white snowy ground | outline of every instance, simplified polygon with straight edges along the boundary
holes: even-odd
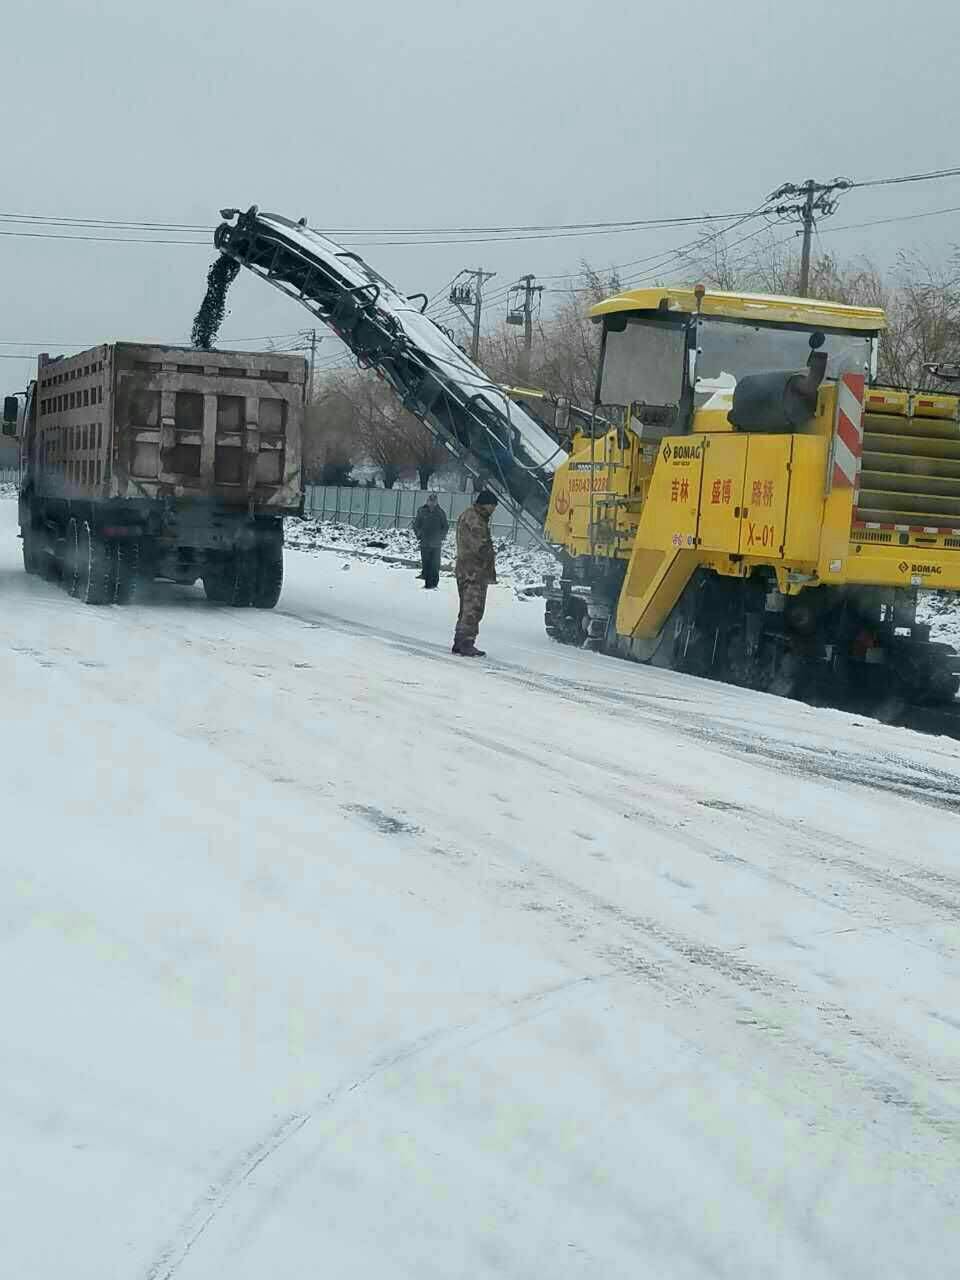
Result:
[[[366,529],[313,517],[287,521],[287,542],[296,549],[315,553],[333,550],[351,557],[399,562],[416,560],[419,554],[417,540],[409,529]],[[498,542],[498,575],[501,582],[522,593],[529,588],[539,586],[547,573],[559,574],[560,564],[551,554],[535,546],[518,546],[506,540]],[[960,649],[960,601],[954,596],[938,596],[932,593],[922,593],[918,613],[921,620],[930,623],[932,637]],[[451,531],[444,543],[443,569],[450,573],[455,555],[454,537]]]
[[[351,556],[395,562],[419,563],[419,542],[410,529],[391,529],[361,528],[342,523],[311,518],[286,521],[286,539],[289,546],[311,553],[333,551]],[[506,539],[496,541],[498,581],[521,591],[525,588],[542,586],[544,574],[558,575],[561,567],[559,561],[549,552],[537,546],[520,546]],[[442,571],[452,572],[455,555],[455,537],[452,531],[446,537],[442,553]]]
[[[3,716],[0,992],[3,1274],[35,1280],[299,1280],[300,1276],[669,1280],[945,1277],[955,1269],[960,1223],[960,744],[551,646],[541,633],[541,604],[496,590],[483,629],[485,663],[450,656],[454,585],[423,593],[409,570],[328,555],[290,554],[287,588],[274,614],[208,606],[198,591],[164,587],[133,608],[87,609],[20,571],[13,502],[0,502],[0,662]]]
[[[931,625],[931,638],[950,644],[960,652],[960,604],[956,596],[938,596],[934,593],[922,593],[917,612],[920,619]]]

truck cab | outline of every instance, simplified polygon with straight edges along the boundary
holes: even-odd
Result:
[[[742,379],[801,370],[807,365],[812,347],[825,356],[822,379],[833,380],[852,372],[870,380],[876,375],[878,337],[886,322],[882,310],[804,299],[709,291],[699,289],[642,289],[619,294],[592,307],[591,316],[603,326],[597,398],[601,405],[616,409],[641,438],[658,438],[667,433],[736,430],[729,417],[736,388]],[[776,425],[768,417],[767,430]]]

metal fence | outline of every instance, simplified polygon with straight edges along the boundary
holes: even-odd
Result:
[[[422,490],[307,485],[305,489],[305,515],[364,528],[409,528],[418,509],[426,500],[428,491]],[[491,519],[491,533],[494,538],[506,538],[524,546],[532,541],[531,536],[512,513],[499,506]],[[452,524],[474,500],[473,494],[435,491],[440,505]]]
[[[305,515],[366,528],[409,528],[418,509],[426,500],[428,491],[420,490],[306,485],[305,490]],[[498,506],[491,520],[492,537],[509,539],[521,545],[530,544],[531,536],[510,511]],[[473,501],[473,495],[460,492],[437,492],[438,502],[452,524]],[[17,468],[0,468],[0,483],[19,483],[19,473]]]

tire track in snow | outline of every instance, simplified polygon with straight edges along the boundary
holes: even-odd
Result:
[[[174,1240],[166,1245],[145,1273],[145,1280],[171,1280],[210,1225],[232,1197],[260,1165],[304,1127],[310,1118],[309,1114],[295,1113],[287,1116],[272,1128],[264,1138],[241,1153],[195,1204]]]
[[[859,846],[830,832],[807,823],[788,827],[793,849],[783,842],[785,823],[760,809],[739,805],[726,807],[716,820],[721,825],[749,821],[753,829],[764,828],[771,848],[780,848],[789,859],[812,860],[827,869],[849,875],[856,887],[865,881],[897,900],[908,898],[950,920],[960,921],[960,881],[947,875],[899,861],[901,872],[884,871],[870,864]],[[640,775],[609,760],[599,760],[576,754],[567,747],[553,745],[550,750],[554,757],[561,756],[581,768],[595,769],[604,780],[617,775],[629,790],[622,802],[614,805],[602,789],[574,785],[571,789],[586,800],[622,816],[624,803],[630,807],[630,817],[708,857],[711,861],[734,866],[828,907],[838,907],[835,901],[767,867],[752,862],[698,833],[685,831],[682,823],[690,816],[675,800],[680,796],[687,808],[712,803],[694,788],[677,781],[668,793],[659,784],[647,784]],[[543,769],[561,778],[569,787],[569,773],[551,762],[546,749],[539,754],[460,727],[458,733],[486,749]],[[649,803],[641,810],[636,803],[638,795]],[[664,817],[664,809],[674,809],[672,817]],[[934,883],[934,890],[914,881]]]
[[[539,1005],[549,1007],[553,998],[574,988],[601,982],[621,975],[613,971],[605,974],[581,975],[517,997],[502,1004],[478,1019],[436,1028],[377,1055],[365,1070],[332,1089],[308,1111],[290,1114],[271,1127],[263,1138],[240,1153],[194,1204],[174,1238],[164,1246],[144,1274],[144,1280],[172,1280],[203,1236],[258,1169],[302,1130],[319,1112],[330,1108],[368,1085],[382,1074],[448,1041],[453,1048],[465,1049],[490,1037],[504,1033],[540,1015]],[[468,1033],[470,1038],[457,1044]]]
[[[922,1079],[928,1096],[933,1083],[955,1090],[960,1082],[956,1074],[934,1071],[886,1033],[860,1026],[844,1006],[812,996],[809,991],[745,958],[738,949],[720,947],[685,935],[649,916],[629,911],[538,861],[532,867],[528,858],[522,866],[527,880],[516,887],[528,892],[534,880],[550,891],[542,896],[537,909],[555,916],[565,927],[571,924],[570,902],[586,910],[595,937],[586,943],[598,958],[655,986],[667,1000],[708,998],[732,1005],[740,1023],[754,1027],[756,1033],[782,1042],[844,1075],[875,1100],[908,1113],[943,1138],[960,1140],[960,1104],[941,1097],[926,1101],[910,1094],[909,1078]],[[756,870],[751,864],[712,845],[702,837],[661,821],[660,828],[680,843]],[[548,759],[461,729],[461,733],[491,750],[538,765],[549,772],[561,772]],[[814,1011],[819,1028],[830,1032],[818,1042],[798,1033],[796,1010],[807,1007]],[[831,1039],[868,1049],[881,1060],[873,1067],[857,1062],[838,1049],[823,1047]],[[897,877],[880,877],[880,886],[901,898],[908,886]],[[610,805],[600,793],[577,789],[590,802],[622,814],[622,806]],[[851,859],[844,860],[846,870],[858,878],[864,869]],[[515,849],[498,840],[499,851],[515,861]],[[955,914],[956,902],[937,898],[937,904]],[[774,1007],[760,1010],[750,1000],[761,997]],[[619,939],[611,937],[611,923],[623,930]],[[803,858],[806,848],[792,855]],[[822,899],[831,908],[838,904]],[[746,1004],[737,993],[746,993]]]
[[[960,1143],[960,1103],[933,1097],[932,1082],[956,1091],[960,1076],[935,1071],[885,1034],[862,1027],[842,1005],[818,999],[791,981],[774,974],[734,951],[690,938],[649,917],[624,910],[598,894],[540,865],[534,875],[566,898],[586,905],[596,915],[625,929],[626,943],[613,943],[607,927],[598,931],[607,941],[593,952],[601,959],[658,986],[673,996],[689,996],[695,987],[683,977],[682,968],[692,969],[699,979],[698,997],[733,1005],[734,1014],[749,1015],[748,1023],[767,1040],[778,1040],[837,1071],[877,1101],[907,1113],[943,1138]],[[798,1033],[797,1010],[806,1007],[815,1012],[818,1027],[831,1033],[816,1040]],[[874,1067],[852,1060],[839,1046],[844,1039],[867,1049],[882,1060]],[[910,1094],[910,1079],[923,1080],[926,1099]],[[759,1011],[750,999],[763,996],[773,1006]],[[669,954],[649,952],[650,940]],[[638,937],[642,945],[639,958],[634,950]],[[825,1046],[832,1038],[838,1046],[834,1050]],[[734,991],[718,984],[717,979],[733,986]],[[746,993],[747,1002],[740,1000],[738,992]]]
[[[549,694],[580,707],[587,701],[598,710],[615,711],[621,719],[625,704],[643,720],[734,756],[748,756],[779,771],[786,765],[798,775],[870,788],[960,814],[960,773],[922,765],[894,753],[871,757],[866,753],[850,753],[813,747],[791,746],[759,736],[749,736],[724,727],[720,718],[711,719],[693,710],[682,719],[669,715],[669,707],[683,704],[694,709],[695,702],[680,695],[636,692],[612,681],[609,686],[536,671],[504,660],[484,659],[482,670],[531,691]],[[284,616],[310,627],[375,638],[417,657],[454,662],[445,645],[424,643],[404,634],[326,614],[308,616],[286,611]]]
[[[507,1001],[481,1018],[432,1030],[419,1037],[401,1044],[379,1055],[365,1072],[330,1091],[316,1109],[318,1113],[350,1098],[386,1072],[432,1052],[445,1055],[465,1052],[488,1040],[531,1022],[553,1009],[556,996],[564,996],[574,989],[600,984],[625,976],[620,969],[603,973],[577,976]],[[249,1211],[244,1225],[233,1245],[232,1252],[239,1253],[248,1241],[321,1159],[329,1144],[329,1134],[314,1140],[311,1148],[269,1188],[265,1188]]]
[[[800,776],[845,783],[878,790],[960,814],[960,774],[911,761],[894,752],[872,757],[865,752],[853,753],[796,745],[724,728],[721,721],[688,711],[682,719],[668,715],[663,705],[665,701],[684,701],[655,695],[640,695],[621,688],[604,689],[600,686],[548,675],[536,676],[519,668],[501,672],[510,680],[530,690],[553,693],[580,705],[589,700],[597,710],[613,707],[620,711],[625,703],[640,714],[640,718],[733,756],[747,756],[778,769],[785,765]]]
[[[639,719],[663,725],[666,729],[702,739],[715,724],[697,716],[698,727],[687,732],[664,712],[663,696],[635,697],[622,689],[598,690],[596,686],[559,677],[538,677],[523,667],[500,664],[489,667],[494,674],[502,674],[532,690],[582,706],[586,700],[603,709],[621,711],[625,700],[635,705]],[[932,893],[921,884],[913,884],[904,876],[895,876],[864,865],[854,856],[835,857],[823,851],[823,844],[837,845],[836,839],[827,832],[819,846],[807,838],[804,851],[798,850],[790,856],[801,857],[807,852],[823,865],[843,872],[854,879],[870,881],[896,898],[911,897],[929,908],[955,916],[957,904],[944,895]],[[749,972],[755,994],[763,993],[768,978],[777,981],[772,975],[767,975],[755,965],[745,969],[743,958],[717,948],[706,950],[694,941],[687,938],[676,951],[683,961],[702,974],[711,972],[741,986]],[[765,868],[760,868],[691,832],[685,832],[680,824],[659,819],[656,825],[674,839],[718,861],[731,862],[796,892],[833,906],[828,899]],[[330,619],[329,629],[354,634],[361,633],[388,643],[392,647],[420,658],[454,662],[443,647],[417,643],[378,628],[345,624],[341,618]],[[649,980],[664,978],[665,969],[631,945],[595,953],[606,961]],[[818,1009],[822,1017],[829,1014],[837,1031],[869,1044],[888,1057],[891,1047],[879,1037],[856,1031],[846,1010],[821,1004]],[[610,763],[571,756],[576,762],[609,772],[617,772],[635,788],[639,785],[636,776],[613,768]],[[889,1101],[901,1096],[903,1091],[881,1080],[872,1091]],[[750,821],[766,821],[775,833],[782,834],[782,827],[767,816],[749,811]],[[544,759],[525,752],[520,757],[544,767]],[[509,754],[504,744],[488,739],[490,749]],[[652,811],[634,815],[646,822],[653,822],[656,816]],[[932,871],[924,875],[922,870],[915,873],[918,879],[935,879],[940,874]],[[595,804],[598,796],[584,789],[576,789]],[[307,627],[321,627],[325,624],[300,620]],[[913,1069],[917,1065],[900,1053],[900,1057]],[[728,735],[735,746],[741,741],[741,736]],[[251,632],[258,633],[262,627],[250,625]],[[686,799],[699,803],[695,796],[692,792]],[[790,834],[795,840],[799,832],[794,827]],[[820,769],[816,776],[830,776]],[[953,1084],[952,1078],[946,1077],[943,1082]],[[638,926],[643,929],[647,922],[641,921]],[[911,867],[906,875],[915,874]],[[851,845],[852,853],[860,852]],[[678,977],[674,970],[671,981]],[[804,994],[794,987],[794,993]]]

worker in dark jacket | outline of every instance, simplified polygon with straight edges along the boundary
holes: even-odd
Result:
[[[439,576],[442,545],[448,529],[448,521],[445,513],[439,505],[436,493],[430,493],[425,504],[420,507],[411,526],[420,543],[422,573],[425,589],[435,589],[439,582]]]
[[[457,548],[456,573],[460,602],[460,610],[455,632],[452,652],[461,656],[480,657],[486,656],[475,644],[484,611],[488,586],[496,583],[495,554],[490,531],[489,523],[498,501],[496,495],[485,488],[477,494],[474,504],[459,517],[456,530]]]

